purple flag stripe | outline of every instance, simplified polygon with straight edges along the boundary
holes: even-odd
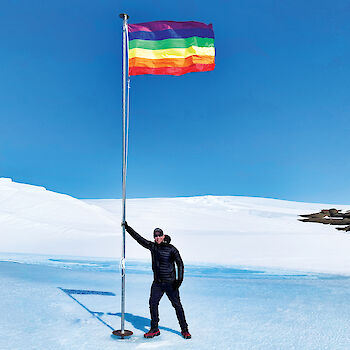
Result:
[[[175,38],[187,38],[195,36],[205,38],[214,38],[214,34],[213,30],[209,29],[197,28],[187,29],[167,30],[150,32],[148,31],[141,31],[129,33],[129,40],[139,39],[144,40],[161,40]]]
[[[195,28],[212,29],[212,24],[208,25],[204,23],[192,21],[181,22],[171,21],[153,21],[155,22],[150,22],[135,24],[129,24],[128,27],[130,33],[140,31],[146,31],[150,32],[157,31],[173,29],[188,29]]]

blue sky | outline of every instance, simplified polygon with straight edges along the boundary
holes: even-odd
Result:
[[[311,202],[350,203],[348,151],[349,147],[350,81],[350,6],[348,1],[191,1],[108,1],[70,0],[30,1],[20,0],[0,2],[0,119],[1,123],[0,154],[0,175],[21,182],[44,186],[48,189],[82,198],[121,198],[121,21],[117,15],[123,11],[130,15],[130,23],[158,20],[193,20],[214,24],[217,68],[211,72],[187,74],[181,77],[163,76],[138,76],[131,79],[131,113],[129,162],[127,191],[129,197],[158,197],[202,195],[206,194],[258,196]]]

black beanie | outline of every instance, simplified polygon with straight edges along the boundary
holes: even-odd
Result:
[[[153,234],[156,235],[154,234],[158,232],[159,234],[160,232],[163,237],[163,233],[164,234],[162,229],[158,228],[155,228]]]

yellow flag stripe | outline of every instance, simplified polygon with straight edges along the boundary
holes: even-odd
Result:
[[[151,50],[139,48],[129,49],[129,59],[135,58],[135,57],[151,59],[177,58],[185,58],[193,55],[202,56],[215,56],[215,47],[204,47],[192,46],[188,48],[177,48],[157,50]]]

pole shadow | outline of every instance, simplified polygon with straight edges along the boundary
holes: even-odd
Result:
[[[111,296],[115,296],[115,294],[110,292],[93,291],[87,290],[81,290],[65,289],[58,287],[63,292],[77,303],[99,321],[113,331],[114,329],[113,327],[106,322],[100,317],[105,313],[101,312],[95,312],[91,310],[79,301],[74,297],[73,298],[72,294],[83,295],[100,295]]]
[[[82,303],[75,297],[72,295],[95,295],[112,296],[116,294],[109,292],[86,290],[66,289],[59,287],[58,288],[73,300],[94,317],[100,322],[111,330],[115,330],[111,325],[104,321],[101,317],[105,314],[110,316],[114,316],[121,317],[121,313],[107,313],[95,311],[90,310],[89,308]],[[148,318],[136,315],[129,313],[125,313],[125,320],[131,323],[134,328],[139,330],[143,332],[148,332],[151,320]],[[159,329],[173,333],[178,335],[182,335],[179,331],[166,327],[160,326]]]

